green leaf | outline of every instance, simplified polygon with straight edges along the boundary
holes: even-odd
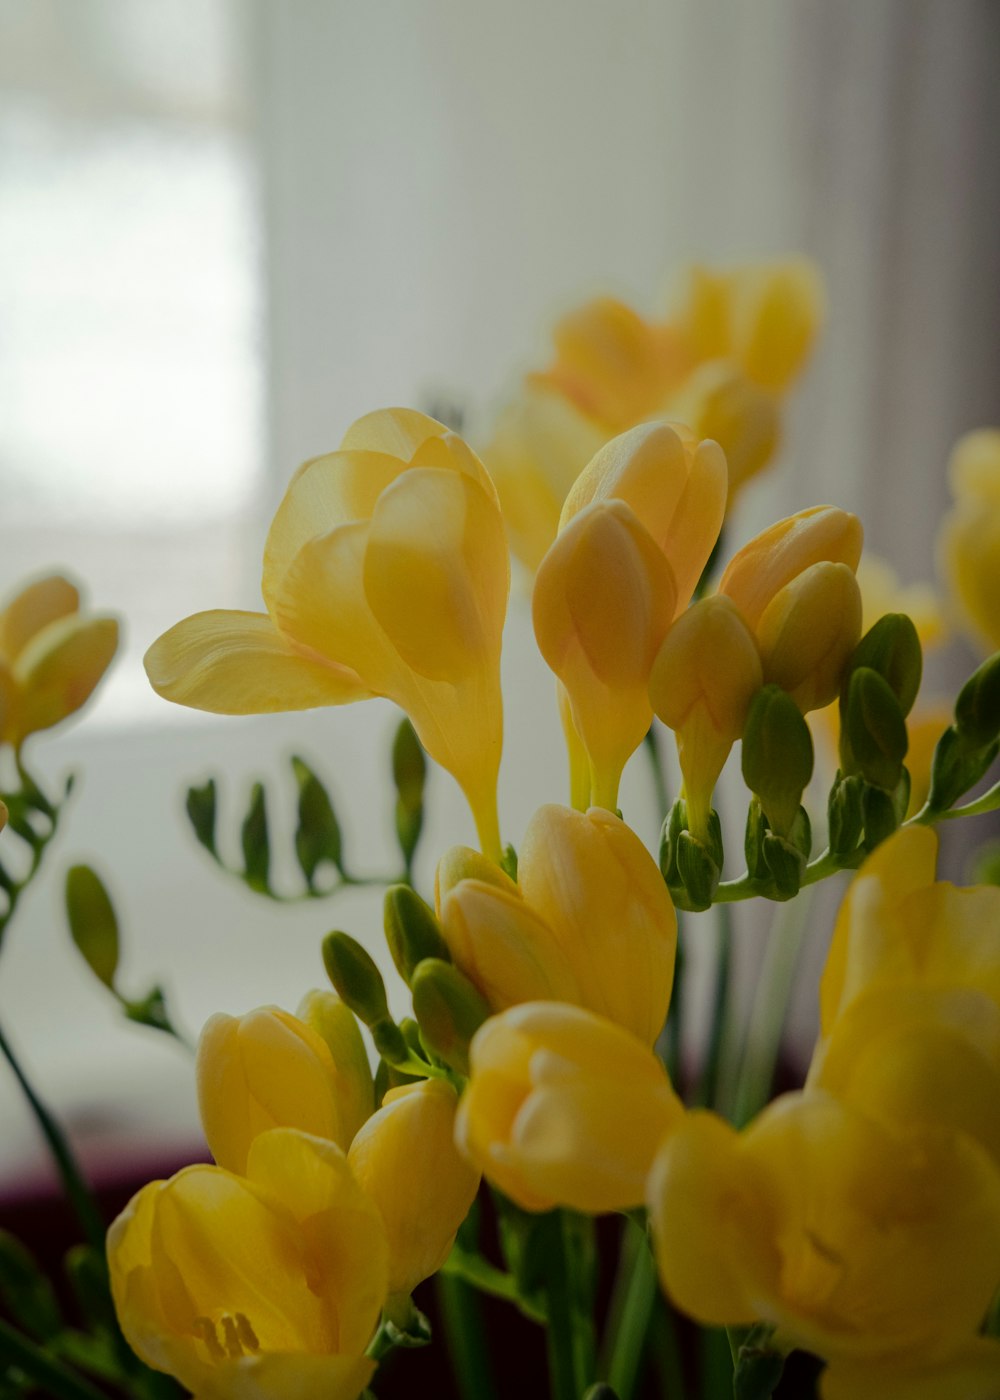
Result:
[[[188,789],[185,806],[187,814],[197,840],[205,847],[214,858],[218,859],[215,836],[216,820],[216,782],[210,777],[202,787],[193,786]]]
[[[330,863],[343,875],[341,829],[328,793],[316,775],[300,757],[293,757],[291,763],[298,787],[298,825],[295,835],[296,855],[310,891],[314,891],[316,870],[324,863]]]
[[[6,1231],[0,1231],[0,1300],[13,1320],[33,1337],[46,1342],[60,1331],[63,1325],[60,1310],[53,1287],[33,1256],[18,1239]]]
[[[71,935],[75,944],[96,977],[109,989],[113,991],[119,958],[119,933],[117,919],[107,890],[94,870],[85,864],[71,867],[66,875],[65,900]]]
[[[251,888],[262,893],[269,893],[270,846],[269,841],[265,791],[262,783],[258,782],[253,785],[250,802],[241,827],[241,841],[244,863],[244,880]]]

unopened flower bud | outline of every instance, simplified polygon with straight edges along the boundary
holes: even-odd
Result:
[[[449,953],[438,922],[432,910],[410,886],[396,885],[387,889],[384,901],[384,927],[386,939],[395,966],[405,981],[409,982],[417,965],[426,958],[449,960]]]
[[[377,966],[366,950],[354,939],[344,932],[333,931],[324,938],[322,946],[322,957],[327,974],[342,1000],[366,1026],[371,1027],[389,1017],[389,1013],[384,982]]]
[[[429,957],[417,966],[411,984],[414,1011],[424,1041],[434,1054],[459,1073],[468,1074],[468,1047],[473,1035],[490,1014],[490,1007],[469,979],[449,962]]]
[[[757,796],[773,831],[783,836],[788,834],[798,814],[803,792],[811,777],[813,768],[813,744],[808,728],[796,703],[778,685],[769,685],[759,691],[752,704],[744,731],[742,747],[742,773],[747,786]]]

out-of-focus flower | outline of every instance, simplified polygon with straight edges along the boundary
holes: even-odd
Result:
[[[761,656],[765,683],[776,684],[789,693],[803,712],[827,705],[838,693],[844,668],[859,639],[861,628],[861,601],[855,575],[861,552],[863,533],[858,517],[834,507],[819,505],[782,520],[755,537],[733,557],[720,580],[718,592],[732,600],[756,638]]]
[[[648,419],[665,417],[688,423],[698,438],[718,441],[729,463],[730,502],[739,488],[770,462],[780,441],[781,400],[807,361],[823,314],[823,285],[815,265],[801,257],[721,271],[696,266],[688,271],[666,322],[650,321],[617,299],[601,296],[572,311],[555,325],[555,358],[546,370],[528,375],[519,396],[502,414],[483,456],[497,482],[514,552],[533,570],[555,536],[559,507],[572,482],[604,441]]]
[[[80,594],[73,584],[57,574],[24,586],[0,613],[0,740],[19,748],[30,734],[54,726],[79,709],[88,700],[110,664],[118,647],[119,631],[116,618],[80,612]]]
[[[381,1107],[357,1134],[348,1154],[349,1165],[368,1197],[379,1207],[389,1244],[389,1293],[407,1295],[442,1265],[477,1193],[480,1175],[456,1150],[454,1130],[458,1099],[452,1086],[441,1080],[427,1080],[388,1091]]]
[[[650,423],[630,430],[601,449],[578,479],[564,503],[558,537],[539,567],[532,600],[538,647],[566,690],[573,726],[590,758],[592,800],[614,811],[621,771],[648,729],[653,715],[647,687],[653,661],[672,620],[689,600],[717,538],[725,511],[726,465],[717,443],[696,441],[688,429],[676,424]]]
[[[509,584],[509,559],[496,491],[484,467],[461,439],[433,420],[410,410],[383,410],[360,419],[348,431],[338,451],[305,463],[295,475],[271,526],[265,550],[262,590],[268,613],[214,611],[197,614],[172,627],[146,653],[147,674],[158,693],[181,704],[222,713],[255,713],[338,704],[376,694],[388,697],[407,711],[426,750],[457,779],[471,806],[484,850],[500,858],[496,789],[502,738],[499,656]]]
[[[942,1356],[973,1339],[1000,1277],[1000,1172],[980,1146],[966,1136],[945,1131],[894,1131],[824,1093],[786,1095],[769,1106],[743,1134],[710,1113],[690,1113],[664,1141],[651,1175],[649,1189],[657,1256],[664,1286],[678,1305],[704,1323],[716,1325],[765,1321],[775,1324],[782,1344],[799,1345],[837,1363]]]
[[[640,840],[618,817],[596,807],[585,814],[551,804],[538,810],[524,835],[518,863],[518,886],[500,874],[484,877],[482,858],[459,849],[446,855],[438,869],[437,902],[443,932],[453,959],[496,1011],[530,1000],[573,1001],[623,1026],[646,1045],[651,1045],[663,1026],[670,1000],[676,947],[676,916],[658,869]]]
[[[458,1144],[496,1186],[527,1210],[545,1210],[557,1204],[595,1213],[639,1205],[648,1172],[661,1138],[683,1118],[683,1110],[656,1055],[619,1026],[580,1008],[552,1003],[533,1003],[516,1007],[486,1022],[474,1036],[470,1050],[471,1078],[460,1105],[456,1128]]]
[[[251,1143],[263,1131],[278,1126],[291,1127],[335,1142],[346,1152],[354,1134],[374,1107],[372,1077],[357,1021],[334,993],[316,992],[311,1000],[313,1015],[323,1017],[329,1027],[337,1026],[341,1050],[336,1062],[326,1039],[309,1023],[275,1007],[263,1007],[236,1018],[219,1012],[207,1021],[199,1041],[196,1063],[199,1109],[208,1145],[216,1162],[229,1171],[244,1173]]]
[[[127,1341],[148,1365],[174,1376],[197,1396],[224,1400],[237,1394],[261,1400],[293,1400],[320,1394],[333,1400],[356,1400],[373,1373],[375,1364],[364,1355],[386,1297],[388,1251],[380,1212],[357,1183],[337,1145],[282,1127],[254,1139],[243,1177],[212,1166],[190,1166],[169,1180],[147,1184],[112,1225],[107,1242],[114,1306]]]
[[[698,839],[707,842],[712,793],[732,745],[741,737],[752,699],[764,682],[756,641],[731,600],[719,595],[703,599],[676,619],[660,649],[651,673],[649,693],[656,715],[676,733],[690,829]]]
[[[956,503],[942,525],[938,543],[939,563],[962,623],[986,653],[1000,649],[1000,429],[991,428],[972,431],[958,440],[948,468]]]
[[[820,1384],[821,1400],[994,1400],[1000,1393],[1000,1339],[977,1337],[944,1356],[930,1360],[920,1357],[915,1359],[899,1358],[885,1364],[866,1362],[838,1362],[823,1373]]]

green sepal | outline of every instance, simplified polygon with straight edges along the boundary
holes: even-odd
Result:
[[[316,889],[315,879],[318,868],[328,862],[343,877],[341,829],[329,795],[317,776],[301,757],[292,756],[291,763],[298,789],[297,826],[294,839],[297,860],[310,892]]]
[[[394,885],[386,891],[383,908],[383,918],[386,941],[395,966],[402,977],[409,984],[414,971],[421,961],[430,958],[451,962],[450,954],[434,912],[409,885]]]
[[[955,704],[955,727],[961,737],[972,747],[983,749],[995,743],[1000,737],[1000,651],[982,663],[962,687]]]
[[[257,781],[253,786],[249,805],[241,826],[241,843],[244,865],[243,879],[250,888],[261,893],[269,893],[270,847],[266,806],[266,796],[263,784]]]
[[[767,685],[758,692],[751,705],[742,740],[742,773],[747,786],[758,799],[772,831],[779,836],[788,836],[798,813],[803,792],[812,775],[814,762],[812,738],[805,720],[792,698],[777,685]]]
[[[864,831],[864,844],[867,851],[873,850],[896,831],[900,823],[897,807],[893,797],[881,788],[866,784],[863,797]]]
[[[846,680],[859,668],[872,669],[885,680],[895,696],[904,717],[909,714],[918,693],[922,676],[922,650],[916,627],[908,615],[900,613],[889,613],[880,618],[861,639],[849,661],[846,673]],[[848,689],[845,684],[842,694]]]
[[[767,819],[757,797],[752,795],[748,808],[744,842],[744,850],[748,873],[752,879],[764,880],[768,878],[770,871],[763,854],[763,841],[769,830]]]
[[[395,823],[397,839],[408,872],[422,832],[424,809],[424,793],[427,767],[424,752],[411,722],[404,717],[396,731],[392,749],[392,772],[397,795],[395,807]]]
[[[698,912],[710,908],[721,877],[721,865],[708,845],[701,842],[688,831],[682,831],[677,838],[676,849],[676,864],[679,883],[686,895],[686,906]]]
[[[681,832],[687,830],[687,808],[683,798],[678,798],[671,807],[661,829],[658,857],[659,868],[667,886],[674,887],[680,884],[676,858],[677,840]]]
[[[828,799],[828,841],[831,852],[838,856],[848,855],[856,850],[862,838],[864,822],[863,807],[864,780],[858,775],[844,776],[839,770]]]
[[[322,942],[322,955],[325,969],[330,980],[341,999],[365,1025],[374,1030],[375,1025],[390,1019],[384,982],[377,965],[363,946],[344,931],[331,931]]]
[[[501,857],[500,866],[503,871],[515,884],[518,878],[518,856],[515,847],[508,843],[504,848]]]
[[[59,1306],[54,1289],[34,1257],[18,1239],[6,1230],[0,1230],[0,1301],[14,1322],[33,1337],[46,1343],[62,1330],[63,1323]]]
[[[429,957],[422,961],[414,971],[411,983],[413,1007],[424,1042],[431,1051],[453,1070],[467,1076],[469,1072],[468,1050],[473,1035],[491,1014],[490,1007],[469,979],[449,962]]]
[[[217,860],[219,859],[216,843],[217,792],[215,779],[210,777],[202,787],[193,786],[188,789],[185,804],[187,815],[197,840]]]
[[[81,864],[72,867],[67,873],[65,885],[65,905],[73,942],[96,977],[110,990],[114,991],[120,951],[119,927],[116,915],[106,887],[92,868]]]
[[[851,675],[841,707],[841,765],[844,772],[851,775],[858,773],[869,783],[889,793],[893,792],[899,783],[908,742],[904,712],[890,684],[876,671],[868,667],[859,667]]]
[[[791,899],[799,893],[806,866],[806,856],[789,840],[768,830],[762,840],[762,854],[771,878],[770,893],[781,900]]]

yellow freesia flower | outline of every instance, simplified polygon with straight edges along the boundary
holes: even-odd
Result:
[[[821,1400],[995,1400],[1000,1393],[1000,1339],[977,1337],[946,1356],[931,1360],[921,1357],[914,1360],[903,1358],[887,1364],[838,1362],[823,1373],[820,1384]]]
[[[731,600],[719,594],[696,603],[674,622],[658,654],[650,675],[649,694],[656,715],[676,733],[690,829],[701,841],[708,841],[708,824],[713,790],[733,744],[742,736],[751,702],[764,681],[757,643]]]
[[[410,410],[382,410],[359,420],[346,433],[339,451],[306,462],[295,475],[271,527],[266,544],[262,587],[267,613],[210,611],[188,618],[165,633],[147,652],[145,668],[156,691],[175,702],[220,713],[258,713],[344,703],[375,693],[397,702],[409,715],[426,750],[458,780],[472,808],[483,849],[500,858],[496,789],[502,739],[499,656],[509,585],[509,560],[496,490],[481,463],[461,439],[435,421]]]
[[[381,1107],[356,1135],[348,1154],[349,1165],[368,1197],[379,1207],[389,1244],[389,1294],[408,1296],[417,1284],[440,1269],[477,1194],[481,1174],[456,1149],[454,1129],[458,1098],[450,1084],[435,1078],[389,1090]]]
[[[444,936],[456,965],[467,975],[495,1011],[534,999],[575,1002],[627,1028],[645,1045],[652,1045],[663,1026],[670,1000],[676,948],[676,915],[655,862],[639,839],[619,818],[597,807],[584,814],[551,804],[538,810],[526,831],[519,857],[517,886],[498,871],[489,876],[481,857],[459,848],[444,856],[437,873],[437,906]]]
[[[1000,888],[993,886],[960,887],[934,879],[938,840],[930,827],[902,828],[868,856],[853,880],[839,912],[820,985],[821,1032],[826,1037],[857,996],[876,987],[901,988],[973,989],[1000,1007],[1000,957],[996,933],[1000,925]]]
[[[30,734],[54,726],[80,708],[91,695],[116,654],[119,637],[118,622],[113,617],[81,613],[78,588],[57,574],[24,586],[0,613],[0,742],[19,748]]]
[[[945,1131],[893,1131],[825,1093],[789,1094],[774,1102],[741,1134],[713,1114],[693,1112],[665,1139],[650,1177],[649,1194],[657,1256],[664,1287],[679,1306],[702,1322],[717,1325],[766,1321],[776,1325],[783,1345],[799,1345],[836,1363],[942,1356],[973,1339],[1000,1277],[1000,1172],[980,1146],[966,1136]]]
[[[252,1142],[262,1131],[279,1126],[291,1127],[337,1143],[344,1151],[374,1106],[372,1077],[357,1021],[334,993],[316,992],[310,1002],[313,1016],[337,1027],[342,1049],[336,1061],[325,1038],[306,1021],[274,1007],[263,1007],[238,1017],[217,1013],[205,1025],[198,1044],[196,1071],[199,1108],[206,1139],[216,1163],[228,1170],[243,1174]]]
[[[365,1353],[386,1296],[388,1251],[380,1213],[355,1180],[338,1146],[285,1127],[257,1136],[250,1149],[245,1177],[211,1166],[194,1166],[143,1188],[113,1224],[107,1238],[113,1300],[124,1335],[139,1357],[153,1368],[173,1375],[195,1395],[211,1400],[251,1397],[255,1400],[296,1400],[319,1394],[334,1400],[356,1400],[375,1370]]]
[[[733,600],[756,639],[760,650],[765,684],[777,684],[787,691],[804,712],[827,705],[838,694],[843,670],[861,635],[861,601],[855,574],[861,552],[863,533],[858,517],[834,507],[820,505],[786,518],[759,534],[733,557],[720,580],[718,593]]]
[[[939,564],[963,624],[987,654],[1000,648],[1000,429],[990,428],[968,433],[957,442],[952,454],[949,470],[956,503],[942,525],[938,543]]]
[[[631,1207],[641,1202],[646,1177],[661,1139],[683,1117],[683,1110],[656,1055],[619,1026],[580,1008],[552,1003],[528,1003],[488,1020],[474,1036],[470,1048],[470,1079],[459,1108],[455,1134],[460,1147],[495,1185],[526,1210],[546,1210],[557,1204],[592,1213]]]
[[[726,508],[726,465],[717,443],[699,442],[682,425],[653,422],[628,431],[602,448],[579,477],[563,505],[559,535],[538,569],[533,598],[534,626],[540,650],[566,691],[573,726],[590,758],[592,800],[614,811],[622,769],[647,731],[653,715],[647,688],[654,658],[674,617],[686,606],[718,536]]]

